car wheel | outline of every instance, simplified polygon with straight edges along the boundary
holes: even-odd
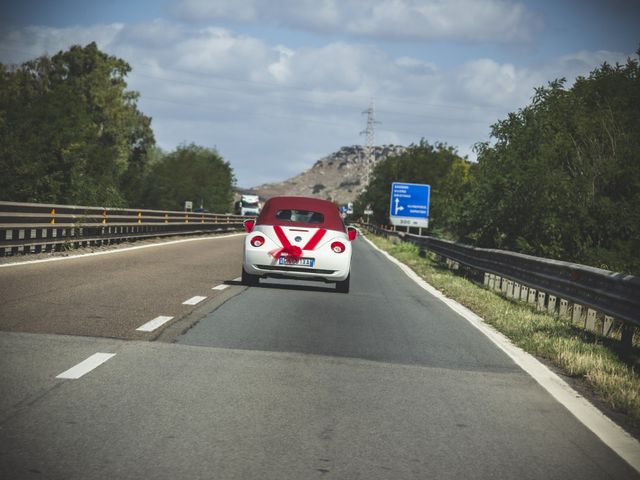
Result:
[[[242,273],[242,278],[241,276],[242,284],[245,285],[250,286],[254,286],[259,284],[259,276],[247,273],[243,268]]]
[[[340,293],[349,293],[350,285],[350,273],[345,280],[336,282],[336,291]]]

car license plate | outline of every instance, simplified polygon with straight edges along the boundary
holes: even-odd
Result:
[[[312,258],[298,258],[285,256],[283,257],[279,257],[278,262],[279,265],[291,265],[298,266],[313,267],[315,260]]]

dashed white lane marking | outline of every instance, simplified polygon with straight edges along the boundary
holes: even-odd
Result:
[[[378,247],[362,235],[363,239],[401,269],[404,273],[425,290],[443,302],[481,332],[503,351],[551,395],[566,408],[584,425],[603,441],[608,446],[637,471],[640,472],[640,443],[573,389],[557,375],[531,355],[515,345],[504,335],[486,322],[476,314],[454,300],[447,297],[424,280],[409,267]]]
[[[35,260],[31,260],[20,262],[1,264],[0,268],[7,268],[17,266],[58,261],[66,261],[81,258],[105,255],[116,254],[135,250],[159,247],[181,243],[223,239],[237,236],[246,235],[245,233],[239,233],[235,234],[223,235],[213,237],[193,238],[177,240],[159,243],[124,248],[76,255],[72,255],[65,257],[57,257]]]
[[[238,277],[234,279],[232,280],[234,281],[241,281],[242,279],[242,277]]]
[[[183,302],[183,305],[196,305],[208,297],[204,296],[195,296]]]
[[[150,332],[158,328],[174,318],[173,316],[159,316],[154,319],[148,322],[136,329],[138,331]]]
[[[117,354],[110,353],[97,353],[57,376],[56,378],[67,379],[78,379],[107,361]]]
[[[212,290],[226,290],[224,289],[229,288],[229,285],[225,284],[221,284],[214,287],[213,286]]]

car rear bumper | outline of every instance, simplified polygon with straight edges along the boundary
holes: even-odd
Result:
[[[265,277],[292,278],[296,279],[317,280],[329,282],[336,282],[345,280],[349,276],[350,270],[350,251],[342,261],[330,262],[317,260],[313,268],[284,265],[278,265],[273,257],[267,253],[261,252],[251,252],[245,251],[243,266],[244,270],[250,274]]]

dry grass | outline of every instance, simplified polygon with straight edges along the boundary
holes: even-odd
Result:
[[[411,244],[388,240],[368,233],[369,238],[377,245],[410,267],[429,283],[449,297],[454,299],[476,313],[512,340],[515,344],[531,354],[548,360],[570,376],[581,378],[612,410],[628,415],[631,424],[640,428],[640,375],[638,371],[620,359],[617,354],[606,346],[607,340],[586,334],[572,325],[570,321],[558,319],[552,315],[534,310],[526,304],[512,301],[438,266],[432,257],[420,257],[418,248]]]

